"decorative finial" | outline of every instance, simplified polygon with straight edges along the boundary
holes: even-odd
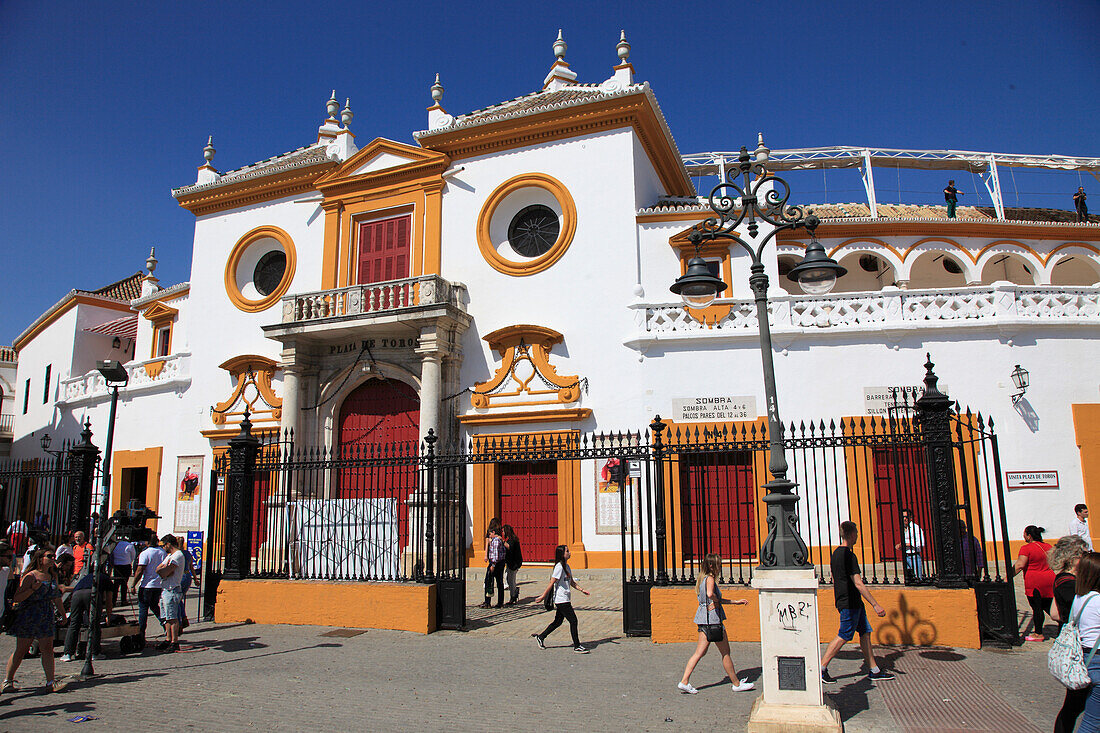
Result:
[[[616,47],[617,53],[621,63],[627,63],[629,58],[631,46],[625,39],[625,30],[621,30],[621,34],[619,42]]]
[[[435,77],[435,81],[431,88],[431,97],[436,104],[440,103],[443,95],[444,89],[440,82],[439,73],[436,73]]]
[[[347,97],[344,108],[341,112],[341,121],[344,127],[348,127],[353,118],[353,114],[350,108],[350,98]]]
[[[212,143],[212,135],[208,136],[208,141],[206,145],[203,149],[203,155],[208,165],[211,163],[216,151]]]
[[[159,261],[155,257],[155,247],[151,247],[150,254],[145,263],[147,268],[150,275],[152,275],[156,268]]]
[[[567,45],[563,39],[562,29],[559,29],[558,35],[553,47],[554,54],[559,60],[563,59],[567,49]]]
[[[768,162],[770,155],[770,149],[765,146],[762,132],[758,132],[758,148],[754,151],[756,163],[761,164],[765,164]]]
[[[335,90],[332,90],[331,96],[326,105],[329,119],[334,121],[340,108],[339,104],[335,96]]]

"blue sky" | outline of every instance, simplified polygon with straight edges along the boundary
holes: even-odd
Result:
[[[0,193],[0,343],[8,343],[71,288],[93,289],[137,271],[155,244],[164,285],[188,279],[194,218],[176,205],[169,189],[193,182],[207,134],[214,135],[219,170],[234,168],[313,142],[331,88],[352,102],[359,145],[379,136],[412,143],[411,132],[425,128],[430,83],[440,71],[447,111],[457,114],[537,90],[553,60],[551,45],[560,26],[570,47],[566,57],[582,81],[599,81],[610,75],[620,28],[626,30],[638,79],[650,81],[683,153],[737,149],[763,130],[772,149],[844,145],[1100,156],[1100,4],[1095,0],[1040,2],[723,2],[479,3],[251,2],[168,3],[11,0],[0,4],[0,127],[7,167]],[[1003,184],[1009,204],[1068,207],[1068,195],[1079,185],[1076,173],[1017,175]],[[856,173],[792,177],[796,199],[805,202],[828,200],[863,201]],[[916,175],[911,180],[876,171],[880,201],[937,201],[939,181]],[[1086,190],[1096,190],[1100,210],[1100,181],[1085,177]],[[957,174],[964,191],[980,185]]]

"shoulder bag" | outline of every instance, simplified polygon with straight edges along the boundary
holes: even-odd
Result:
[[[708,607],[710,603],[709,598],[705,598],[705,600],[700,602],[700,606],[704,609],[705,613],[706,623],[700,625],[702,631],[703,631],[708,642],[718,642],[723,640],[725,634],[723,625],[720,616],[715,623],[710,623],[710,616],[711,612]],[[705,588],[705,577],[703,581]],[[719,614],[715,613],[716,617]]]
[[[1078,625],[1085,607],[1097,596],[1093,595],[1086,599],[1075,617],[1066,624],[1048,652],[1048,668],[1052,675],[1070,690],[1084,689],[1092,684],[1088,672],[1088,665],[1100,644],[1100,640],[1085,659],[1083,652]]]

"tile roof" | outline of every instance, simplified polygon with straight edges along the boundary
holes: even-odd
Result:
[[[231,184],[297,168],[301,168],[324,163],[331,163],[335,165],[338,161],[328,156],[326,143],[318,142],[234,170],[223,172],[217,180],[201,184],[193,184],[174,189],[171,194],[176,198],[197,191]]]
[[[140,271],[135,274],[98,289],[89,291],[77,291],[101,296],[128,303],[141,296],[142,283],[146,274]]]
[[[0,362],[16,362],[17,358],[15,350],[9,346],[0,346]]]

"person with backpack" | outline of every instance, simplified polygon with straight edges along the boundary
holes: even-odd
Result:
[[[571,603],[571,588],[575,588],[586,595],[590,595],[589,591],[583,589],[576,583],[568,563],[571,553],[566,545],[557,545],[555,552],[555,565],[546,588],[536,601],[541,602],[553,592],[556,613],[554,619],[541,634],[532,634],[541,650],[546,650],[545,638],[562,624],[563,620],[569,621],[574,653],[587,654],[589,650],[579,642],[577,617]]]
[[[519,592],[516,576],[518,569],[522,566],[523,560],[520,541],[511,525],[505,524],[502,528],[502,533],[505,550],[505,583],[510,595],[510,599],[505,605],[511,606],[518,604]]]
[[[1092,683],[1090,687],[1085,688],[1088,692],[1084,704],[1084,710],[1077,733],[1100,733],[1100,655],[1093,655],[1092,651],[1100,641],[1100,601],[1095,600],[1100,594],[1100,553],[1088,552],[1081,557],[1077,565],[1076,596],[1069,610],[1069,620],[1076,622],[1081,645],[1081,650],[1087,663],[1088,675]]]

